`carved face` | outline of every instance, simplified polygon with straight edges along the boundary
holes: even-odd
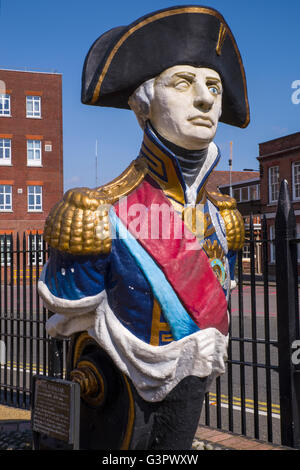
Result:
[[[155,129],[165,138],[177,145],[187,149],[194,150],[206,148],[213,139],[216,133],[218,123],[222,110],[222,85],[220,76],[216,71],[206,68],[198,68],[193,66],[183,65],[168,68],[156,78],[154,88],[154,97],[151,102],[150,113],[150,120]]]

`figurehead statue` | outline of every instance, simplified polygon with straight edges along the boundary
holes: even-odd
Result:
[[[87,105],[132,109],[145,133],[139,155],[123,173],[111,183],[95,189],[79,188],[69,190],[48,216],[44,236],[50,247],[50,256],[39,282],[39,291],[47,307],[55,313],[47,323],[48,334],[59,338],[72,337],[72,344],[69,362],[69,377],[81,383],[81,449],[190,449],[198,423],[204,395],[213,379],[225,371],[228,336],[227,304],[234,279],[234,266],[237,252],[244,244],[244,225],[234,199],[220,193],[206,191],[206,184],[220,159],[220,151],[213,141],[219,121],[243,128],[250,122],[245,75],[242,60],[232,32],[221,14],[210,8],[199,6],[180,6],[157,11],[140,18],[128,26],[116,27],[98,38],[88,52],[83,69],[82,82],[82,102]],[[116,138],[123,139],[122,128]]]

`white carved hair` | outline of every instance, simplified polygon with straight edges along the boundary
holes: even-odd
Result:
[[[141,127],[144,130],[146,123],[150,116],[150,111],[151,103],[154,97],[154,88],[155,78],[152,78],[141,84],[128,99],[128,103],[130,107],[134,112]]]

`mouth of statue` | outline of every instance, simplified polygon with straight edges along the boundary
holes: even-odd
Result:
[[[192,123],[193,125],[206,127],[210,128],[214,125],[212,121],[208,118],[204,118],[201,116],[194,116],[196,117],[188,118],[188,121]]]

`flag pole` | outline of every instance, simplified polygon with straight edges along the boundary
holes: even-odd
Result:
[[[232,149],[233,145],[232,140],[230,143],[230,153],[229,166],[229,170],[230,186],[230,196],[233,197],[232,186],[232,169],[233,153]]]

